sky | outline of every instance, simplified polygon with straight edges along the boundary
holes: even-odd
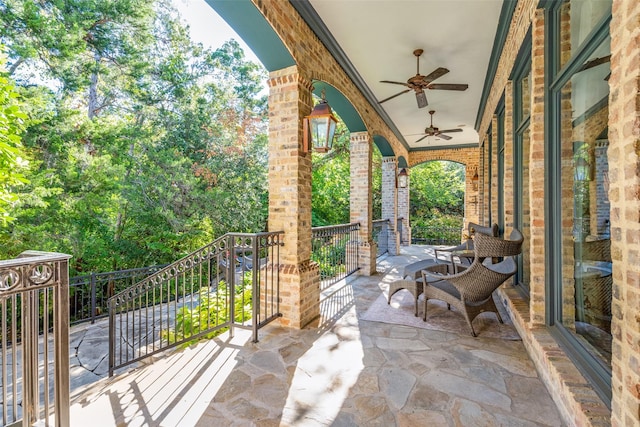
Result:
[[[193,41],[202,43],[204,46],[216,49],[231,38],[235,39],[240,45],[245,52],[246,58],[254,62],[260,63],[257,57],[238,35],[235,32],[204,0],[173,0],[174,5],[181,15],[183,20],[190,26],[191,36]]]

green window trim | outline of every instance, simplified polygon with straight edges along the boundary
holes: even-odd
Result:
[[[560,151],[556,142],[560,140],[560,92],[562,88],[580,68],[595,50],[609,35],[610,13],[595,26],[563,68],[559,68],[559,45],[560,27],[558,13],[564,2],[550,2],[545,4],[545,64],[545,154],[545,191],[547,195],[545,205],[545,262],[547,267],[546,276],[546,322],[551,334],[574,362],[577,367],[593,386],[595,391],[606,405],[610,408],[612,395],[611,384],[611,371],[598,360],[561,324],[562,304],[560,296],[562,291],[562,250],[561,241],[551,237],[561,235],[561,223],[562,217],[560,188],[556,184],[561,180],[561,162]]]

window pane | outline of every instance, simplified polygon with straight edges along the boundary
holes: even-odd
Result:
[[[610,367],[611,341],[611,288],[612,284],[609,230],[608,169],[607,151],[608,141],[608,87],[609,60],[592,60],[596,58],[607,57],[610,41],[608,38],[561,90],[561,147],[562,171],[561,175],[562,195],[562,308],[561,321],[566,328],[575,333],[577,338],[589,351]]]
[[[561,55],[559,59],[562,67],[570,57],[576,54],[580,46],[595,27],[611,10],[611,0],[573,0],[568,2],[558,9],[561,33],[565,34],[569,33],[569,37],[560,37],[560,43],[564,45],[560,48]]]
[[[521,194],[522,200],[519,204],[520,216],[517,220],[519,229],[522,231],[524,238],[522,249],[522,253],[519,258],[518,273],[518,283],[524,287],[528,294],[530,283],[530,254],[529,250],[531,237],[530,220],[530,201],[529,192],[525,190],[529,188],[529,172],[530,132],[528,126],[523,131],[521,135],[517,135],[517,143],[521,145],[521,149],[518,150],[522,157],[518,160],[522,165],[520,181],[522,183],[521,188],[524,189]]]

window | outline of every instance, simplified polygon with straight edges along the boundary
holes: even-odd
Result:
[[[524,296],[528,297],[530,292],[530,254],[529,250],[531,235],[530,229],[529,188],[529,160],[530,144],[529,133],[531,102],[531,35],[530,31],[524,41],[513,71],[512,79],[514,83],[513,102],[514,107],[513,111],[514,159],[514,226],[522,232],[524,237],[522,253],[518,258],[518,270],[516,277],[515,284]]]
[[[578,366],[591,381],[605,402],[609,402],[611,394],[611,305],[612,280],[609,231],[608,164],[606,149],[608,142],[608,113],[610,41],[608,33],[611,1],[572,1],[550,6],[548,38],[558,66],[550,68],[548,121],[549,137],[547,141],[548,184],[546,189],[549,195],[547,238],[549,242],[547,257],[550,301],[551,301],[549,322],[558,338],[566,347]]]

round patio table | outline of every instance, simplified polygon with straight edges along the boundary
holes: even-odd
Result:
[[[464,258],[468,260],[470,265],[475,257],[475,251],[470,249],[465,250],[451,251],[451,261],[454,273],[458,273],[458,267],[462,264],[454,262],[454,257],[458,257],[461,261]]]

